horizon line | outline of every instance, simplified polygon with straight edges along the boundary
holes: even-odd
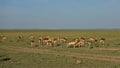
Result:
[[[0,29],[1,30],[120,30],[120,28],[95,28],[83,29],[59,29],[61,28],[57,29],[33,29],[27,28],[29,29]]]

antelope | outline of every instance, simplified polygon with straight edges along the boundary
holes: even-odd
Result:
[[[67,37],[61,37],[63,38],[59,38],[59,41],[63,43],[66,43],[67,41]]]
[[[6,41],[7,39],[6,35],[5,37],[4,35],[2,38],[2,41]]]
[[[54,38],[51,38],[51,39],[46,40],[46,44],[51,46],[52,44],[53,46],[57,43],[58,39]]]
[[[41,37],[40,35],[38,39],[39,45],[43,43],[42,39],[43,41],[42,35]]]
[[[53,39],[50,39],[49,36],[47,36],[44,38],[43,39],[44,44],[52,46],[50,45],[53,45],[55,43],[55,39],[53,42]]]
[[[81,64],[83,62],[80,60],[76,60],[76,64]]]
[[[87,41],[88,46],[91,46],[92,42],[91,41]]]
[[[49,37],[45,37],[44,39],[43,37],[43,44],[47,44],[47,41],[51,39]]]
[[[52,46],[53,45],[53,41],[50,39],[46,41],[46,45],[48,46],[48,45]]]
[[[35,42],[36,41],[32,40],[31,40],[30,44],[31,42],[31,47],[34,47],[35,46]]]
[[[21,35],[19,35],[18,38],[18,40],[23,40],[23,36]]]
[[[53,45],[55,45],[57,43],[58,39],[56,38],[54,38],[53,41]]]
[[[31,35],[29,38],[32,42],[33,38],[34,40],[34,36]]]
[[[104,38],[102,38],[99,40],[100,44],[104,46],[105,42],[106,39]]]
[[[67,43],[67,47],[68,47],[72,45],[73,45],[75,49],[75,47],[77,42],[77,39],[74,40]]]
[[[97,46],[98,42],[98,40],[92,37],[90,37],[88,41],[89,45],[91,43],[92,46],[92,43]]]
[[[46,43],[47,47],[48,45],[52,46],[53,44],[53,39],[48,38],[44,38],[43,41],[45,45]]]
[[[95,42],[95,38],[93,37],[91,37],[90,36],[89,41],[94,42]]]
[[[78,47],[84,46],[84,44],[85,38],[78,38],[77,41],[76,45],[80,46]]]

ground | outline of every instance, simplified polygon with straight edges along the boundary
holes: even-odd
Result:
[[[0,34],[2,35],[6,35],[8,39],[7,41],[0,41],[0,68],[27,68],[25,67],[34,68],[119,68],[120,66],[120,37],[120,30],[21,30],[17,31],[13,30],[0,30]],[[73,39],[77,37],[82,37],[89,38],[87,37],[93,36],[97,38],[98,39],[102,37],[104,37],[107,39],[104,47],[95,47],[91,49],[87,47],[75,48],[67,48],[64,44],[60,46],[57,46],[53,47],[41,45],[37,47],[30,47],[30,44],[28,39],[30,35],[31,35],[35,36],[36,44],[37,42],[37,38],[39,35],[46,36],[48,35],[55,38],[59,36],[64,37],[68,37],[70,41],[72,39]],[[24,41],[17,41],[16,38],[20,34],[24,36]],[[76,64],[76,60],[80,60],[81,62],[80,64]]]

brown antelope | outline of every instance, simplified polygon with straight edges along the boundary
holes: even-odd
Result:
[[[87,41],[88,46],[90,47],[92,43],[91,41]]]
[[[54,39],[50,39],[49,36],[45,36],[47,37],[43,38],[43,42],[44,44],[52,46],[52,45],[56,42],[52,40]]]
[[[44,39],[43,37],[43,44],[47,44],[47,41],[51,39],[49,37],[45,37]]]
[[[96,47],[98,43],[98,40],[92,37],[90,37],[88,41],[89,44],[90,42],[92,46],[93,43]]]
[[[44,44],[48,46],[48,45],[52,46],[53,44],[53,39],[51,39],[47,37],[43,39]]]
[[[4,35],[2,38],[2,41],[6,41],[7,39],[6,35],[5,37]]]
[[[104,38],[102,38],[99,40],[100,44],[104,46],[105,42],[106,39]]]
[[[67,37],[61,37],[63,38],[59,38],[59,41],[63,43],[66,43],[67,41]]]
[[[80,46],[78,47],[84,46],[85,41],[84,43],[85,39],[85,38],[77,38],[77,42],[76,45]]]
[[[53,45],[55,45],[58,41],[57,37],[56,39],[55,37],[53,40]]]
[[[83,62],[80,60],[76,60],[76,64],[81,64]]]
[[[67,43],[67,47],[72,46],[70,45],[74,46],[74,49],[76,47],[77,39],[74,40]]]
[[[89,41],[94,42],[95,42],[95,38],[93,37],[91,37],[90,36]]]
[[[31,41],[34,40],[34,36],[32,34],[29,38]]]
[[[53,38],[46,40],[46,45],[48,45],[52,46],[53,44],[53,46],[57,43],[58,39],[54,38]]]
[[[46,41],[46,45],[49,46],[47,45],[52,46],[53,45],[53,41],[50,39]]]

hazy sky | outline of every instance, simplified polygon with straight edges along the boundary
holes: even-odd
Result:
[[[0,29],[112,29],[112,28],[116,29],[120,29],[120,0],[0,0]]]

